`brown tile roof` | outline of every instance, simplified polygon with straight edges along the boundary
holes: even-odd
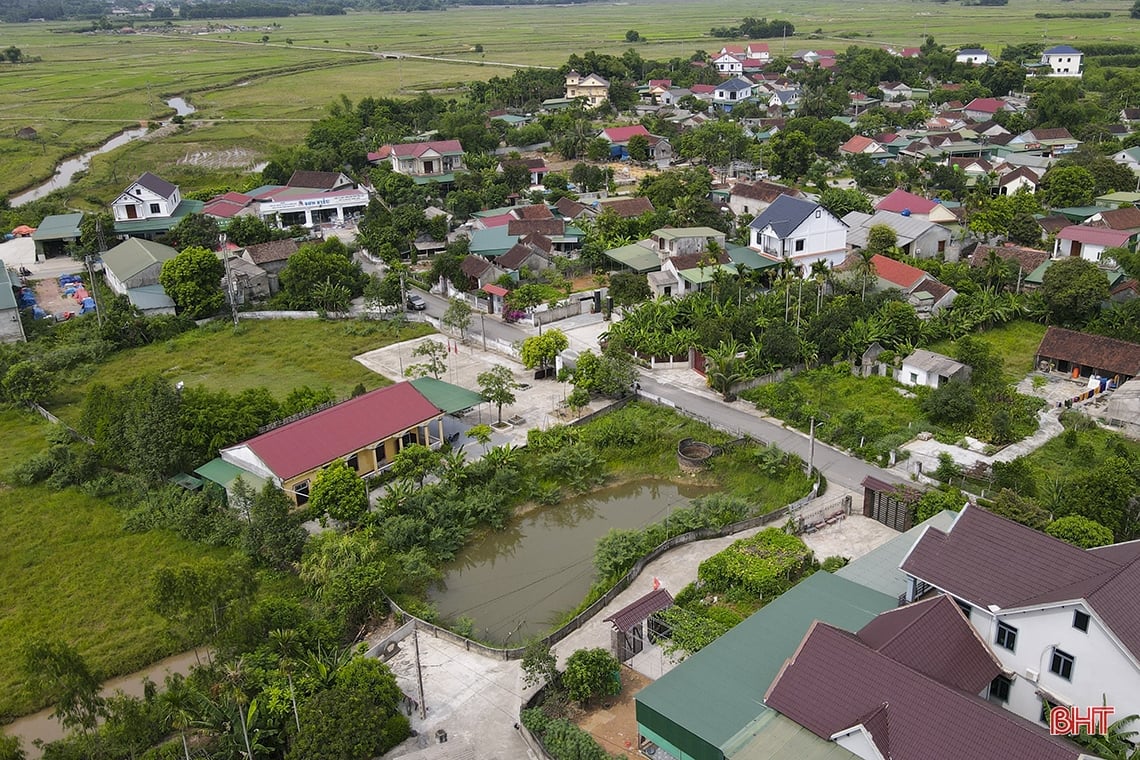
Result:
[[[464,274],[473,279],[477,279],[493,265],[490,262],[480,256],[469,254],[461,261],[460,268]]]
[[[497,259],[497,264],[502,267],[511,270],[517,269],[530,257],[536,255],[541,257],[543,252],[529,245],[521,243],[517,243],[504,254]]]
[[[253,263],[260,265],[266,263],[286,260],[299,249],[298,243],[291,239],[285,239],[246,246],[246,251]]]
[[[511,213],[518,219],[527,219],[531,220],[538,219],[550,219],[554,216],[550,209],[545,205],[541,204],[533,204],[535,205],[519,206],[514,208]]]
[[[714,258],[710,252],[705,251],[700,253],[684,254],[670,257],[669,261],[673,262],[675,268],[679,271],[699,268],[703,262],[705,266],[712,266]],[[731,259],[725,252],[721,251],[715,255],[715,263],[722,265],[730,263]]]
[[[969,258],[969,262],[972,267],[979,267],[984,266],[990,250],[994,252],[1001,258],[1007,261],[1015,261],[1026,275],[1033,271],[1051,256],[1048,252],[1013,245],[993,246],[979,244]]]
[[[1029,134],[1038,141],[1069,140],[1075,140],[1066,128],[1040,128],[1032,130]]]
[[[793,658],[788,661],[764,697],[767,706],[782,713],[821,738],[829,739],[862,723],[883,756],[898,760],[1077,760],[1082,750],[1067,740],[1050,735],[1044,726],[1038,725],[975,695],[944,685],[867,646],[857,637],[818,621],[812,625]]]
[[[567,197],[562,197],[555,203],[555,207],[564,218],[575,219],[583,214],[587,214],[591,212],[587,206]]]
[[[527,244],[538,249],[544,253],[550,253],[553,249],[553,241],[548,237],[539,233],[532,233],[521,238],[519,242]]]
[[[603,620],[612,622],[615,628],[623,633],[628,631],[655,612],[665,609],[673,604],[673,598],[667,590],[662,588],[657,588],[643,596]]]
[[[1039,226],[1047,233],[1055,233],[1071,225],[1071,221],[1066,217],[1062,215],[1051,215],[1036,220]]]
[[[930,599],[880,614],[857,633],[858,637],[873,649],[942,683],[972,694],[980,693],[1002,670],[1002,666],[966,619],[958,605],[944,594]]]
[[[645,213],[653,212],[655,209],[650,199],[643,197],[628,198],[604,202],[600,204],[599,209],[601,211],[608,209],[612,210],[619,216],[623,218],[631,218],[639,216]]]
[[[903,571],[976,606],[985,608],[994,603],[1005,610],[1056,588],[1066,586],[1098,576],[1117,567],[1114,563],[1051,536],[1003,518],[971,504],[963,509],[947,533],[930,527],[915,544],[901,566]]]
[[[508,223],[508,234],[512,236],[522,236],[537,233],[550,237],[563,235],[565,224],[563,219],[528,219],[524,220],[514,219]]]
[[[1116,230],[1133,230],[1140,229],[1140,209],[1133,206],[1129,206],[1123,208],[1101,212],[1100,216],[1103,226]]]
[[[1047,331],[1040,344],[1036,354],[1045,358],[1062,360],[1115,374],[1120,374],[1132,377],[1140,375],[1140,345],[1103,336],[1078,332],[1051,326]]]
[[[916,292],[925,292],[930,294],[935,304],[939,302],[954,289],[934,279],[927,279],[916,288]]]
[[[797,189],[765,181],[753,183],[738,182],[730,190],[731,195],[772,203],[779,195],[788,195],[792,197],[798,197],[802,194]]]

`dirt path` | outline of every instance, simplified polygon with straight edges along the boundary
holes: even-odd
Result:
[[[649,678],[623,665],[621,673],[622,685],[622,692],[615,697],[607,698],[581,715],[575,721],[579,727],[591,734],[601,747],[608,752],[619,757],[632,758],[637,756],[637,741],[638,733],[634,697],[642,689],[651,682]]]

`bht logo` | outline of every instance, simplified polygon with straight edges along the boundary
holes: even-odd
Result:
[[[1096,735],[1106,735],[1109,722],[1115,711],[1114,707],[1107,706],[1089,707],[1083,716],[1081,708],[1075,707],[1058,706],[1051,708],[1049,715],[1050,733],[1056,735],[1075,735],[1079,734]]]

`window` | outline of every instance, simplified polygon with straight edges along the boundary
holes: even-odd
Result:
[[[1067,680],[1071,680],[1075,661],[1073,656],[1059,649],[1054,648],[1052,655],[1050,667],[1051,672]]]
[[[306,504],[309,499],[309,490],[310,484],[308,480],[306,480],[295,485],[293,490],[296,497],[296,501],[299,506]]]
[[[387,459],[387,448],[386,443],[381,443],[375,449],[375,453],[378,468]]]
[[[913,385],[918,384],[919,379],[917,373],[911,371],[910,376],[910,384]]]
[[[346,462],[348,468],[355,472],[359,470],[359,459],[358,454],[354,454],[348,458]]]
[[[157,214],[161,213],[161,208],[160,204],[156,203],[149,204],[150,214]]]
[[[1017,629],[1003,622],[998,622],[997,633],[995,640],[996,644],[1011,651],[1015,651],[1017,635]]]
[[[1004,675],[999,675],[994,678],[989,687],[987,698],[991,701],[1001,703],[1008,703],[1010,694],[1012,679]]]
[[[1080,610],[1074,610],[1073,627],[1083,632],[1087,633],[1089,625],[1090,617],[1088,614]]]
[[[802,252],[805,247],[805,239],[797,239],[795,242],[795,252]]]

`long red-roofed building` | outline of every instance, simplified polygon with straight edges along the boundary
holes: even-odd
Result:
[[[237,445],[221,450],[221,459],[260,478],[271,481],[280,487],[298,504],[305,504],[314,477],[327,466],[342,459],[359,475],[364,476],[385,469],[404,446],[414,443],[435,447],[443,440],[443,413],[410,383],[402,382],[395,385],[375,390],[268,431]]]

